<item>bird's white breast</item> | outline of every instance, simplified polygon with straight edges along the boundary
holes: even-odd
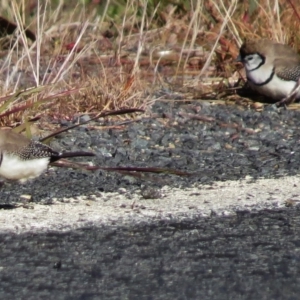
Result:
[[[250,83],[251,86],[260,93],[278,100],[288,96],[292,91],[296,85],[296,81],[285,81],[278,77],[275,73],[270,81],[265,84],[261,84],[267,81],[270,77],[272,73],[272,66],[263,66],[256,70],[251,71],[247,71],[247,77],[251,80]],[[300,93],[297,94],[300,96]]]
[[[0,176],[7,179],[12,180],[18,180],[23,183],[29,179],[32,179],[39,176],[47,169],[49,162],[49,158],[41,158],[26,160],[21,160],[18,156],[11,154],[3,153],[3,158],[0,167]]]
[[[267,64],[260,66],[259,68],[251,69],[246,65],[246,70],[247,76],[253,83],[257,84],[261,84],[265,82],[272,76],[273,70],[273,66],[271,65],[265,65]]]

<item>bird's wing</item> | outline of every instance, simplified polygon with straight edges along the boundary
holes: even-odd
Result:
[[[53,150],[48,146],[39,142],[35,141],[31,141],[29,144],[21,148],[19,153],[22,158],[25,159],[48,158],[46,157],[50,158],[53,155],[58,155],[58,152],[57,152]]]
[[[51,157],[51,155],[57,155],[59,154],[46,145],[38,142],[32,141],[30,143],[26,145],[22,145],[18,146],[14,143],[8,143],[1,145],[0,146],[0,153],[7,152],[7,153],[18,154],[23,160],[31,159],[49,157]]]
[[[279,78],[288,81],[297,81],[300,77],[300,63],[299,59],[284,60],[282,59],[276,59],[274,62],[275,67],[276,65],[275,72]]]

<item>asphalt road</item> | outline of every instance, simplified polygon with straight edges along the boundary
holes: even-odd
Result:
[[[289,190],[287,182],[282,182],[282,194],[284,198],[279,197],[276,205],[265,203],[266,209],[252,202],[242,210],[230,211],[224,195],[230,195],[232,201],[237,202],[237,198],[233,198],[229,188],[220,188],[212,191],[222,194],[225,206],[215,211],[210,208],[210,215],[205,214],[209,211],[201,208],[203,203],[221,199],[204,193],[200,202],[193,201],[194,207],[188,202],[179,203],[174,195],[172,208],[168,197],[159,199],[128,202],[123,198],[115,197],[106,209],[107,197],[93,203],[86,200],[47,205],[34,204],[35,208],[19,208],[1,211],[2,226],[0,260],[0,299],[7,299],[259,299],[298,299],[300,291],[300,210],[297,204],[297,196],[292,190],[290,197],[284,194],[284,187]],[[291,207],[285,208],[282,201],[287,201]],[[72,221],[72,215],[76,221],[67,225],[67,220]],[[104,210],[97,210],[97,202]],[[159,214],[159,206],[164,213]],[[187,191],[190,197],[196,196]]]

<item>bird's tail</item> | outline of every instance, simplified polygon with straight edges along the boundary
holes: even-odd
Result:
[[[58,160],[64,158],[81,157],[87,156],[92,157],[90,156],[95,156],[95,154],[91,152],[78,151],[76,152],[63,152],[59,153],[56,155],[52,155],[50,161],[50,163]]]

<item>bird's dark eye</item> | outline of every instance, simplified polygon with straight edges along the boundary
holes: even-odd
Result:
[[[249,61],[251,61],[253,58],[253,56],[248,56],[247,59]]]

